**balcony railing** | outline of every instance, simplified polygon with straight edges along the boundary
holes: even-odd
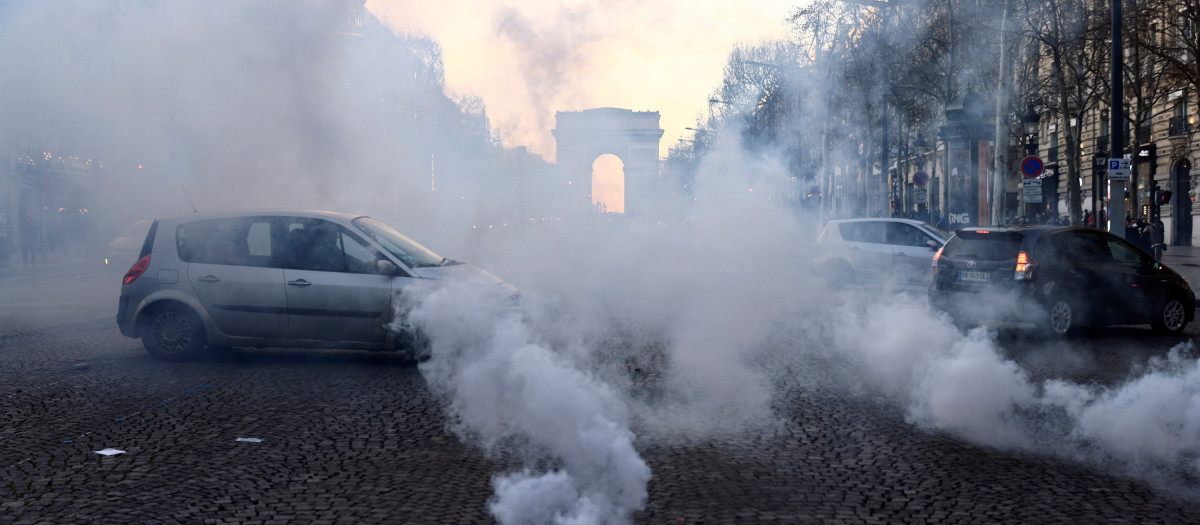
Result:
[[[1169,136],[1179,136],[1186,135],[1190,132],[1190,127],[1186,116],[1178,116],[1176,117],[1172,117],[1169,121]]]

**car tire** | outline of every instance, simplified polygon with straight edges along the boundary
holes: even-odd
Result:
[[[149,354],[160,360],[172,362],[184,361],[194,358],[205,345],[206,336],[203,324],[197,315],[188,308],[181,305],[167,305],[156,309],[147,315],[142,335],[143,346]]]
[[[1042,322],[1043,329],[1048,333],[1061,337],[1068,337],[1078,333],[1080,324],[1080,310],[1063,297],[1054,297],[1045,302],[1045,317]]]
[[[1181,333],[1188,323],[1187,320],[1187,313],[1185,304],[1178,297],[1169,297],[1165,302],[1161,310],[1151,324],[1154,330],[1162,333],[1174,335]]]

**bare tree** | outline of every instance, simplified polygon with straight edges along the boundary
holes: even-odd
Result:
[[[1102,80],[1108,59],[1107,46],[1108,13],[1101,2],[1086,0],[1032,0],[1025,3],[1025,34],[1041,50],[1035,57],[1037,67],[1047,71],[1048,75],[1038,87],[1043,96],[1039,98],[1057,119],[1055,133],[1065,138],[1064,150],[1067,167],[1066,178],[1069,221],[1073,225],[1082,224],[1081,165],[1082,125],[1086,116],[1100,104],[1109,91],[1108,86]]]

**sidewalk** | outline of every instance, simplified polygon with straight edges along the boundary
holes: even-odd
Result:
[[[1190,246],[1169,246],[1163,254],[1161,262],[1186,278],[1191,283],[1193,287],[1200,286],[1200,247]]]

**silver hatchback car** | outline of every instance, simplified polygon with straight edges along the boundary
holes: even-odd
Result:
[[[312,347],[415,351],[421,338],[413,334],[395,331],[398,298],[409,286],[423,280],[483,278],[505,288],[502,292],[516,296],[513,288],[485,271],[438,255],[382,223],[365,216],[319,211],[261,211],[192,215],[153,221],[136,261],[123,278],[117,318],[122,335],[141,339],[148,353],[163,360],[181,360],[196,356],[206,347]]]
[[[863,218],[830,221],[818,237],[817,244],[819,256],[816,262],[816,270],[835,284],[842,285],[867,282],[928,285],[931,279],[931,266],[934,255],[948,241],[950,234],[919,221],[899,218]]]

